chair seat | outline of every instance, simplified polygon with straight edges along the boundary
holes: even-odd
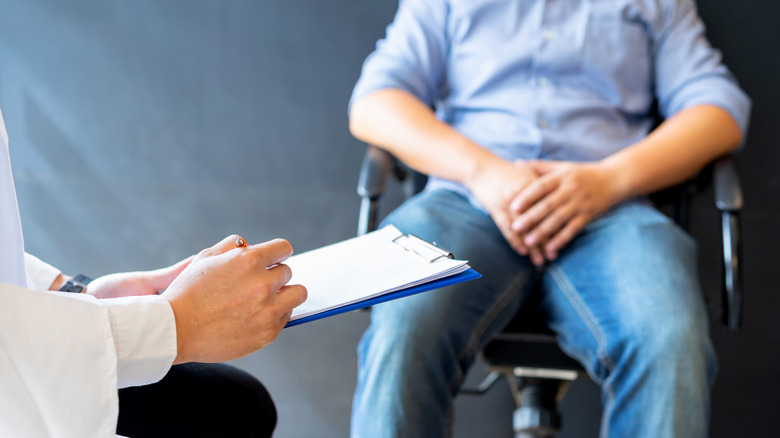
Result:
[[[526,310],[521,310],[512,320],[503,331],[490,341],[483,351],[483,358],[488,365],[494,367],[508,367],[539,368],[578,371],[583,371],[582,366],[563,352],[559,347],[556,341],[556,336],[545,323],[542,313],[536,310],[535,306],[526,306]]]
[[[483,356],[488,365],[492,367],[512,367],[549,369],[579,371],[583,370],[582,366],[563,352],[555,342],[555,337],[538,336],[519,334],[511,339],[497,338],[491,341],[484,349]]]

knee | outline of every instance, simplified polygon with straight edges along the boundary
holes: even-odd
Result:
[[[253,419],[254,424],[248,425],[247,434],[242,436],[261,438],[271,437],[277,423],[277,413],[275,405],[268,391],[260,382],[255,379],[253,383],[245,388],[245,395],[247,415],[241,418]]]
[[[383,320],[373,319],[371,325],[361,341],[360,350],[363,354],[373,356],[373,360],[380,361],[385,364],[391,364],[395,367],[415,367],[419,361],[425,361],[427,356],[434,356],[436,350],[444,348],[441,339],[443,338],[442,334],[433,329],[406,318]]]
[[[217,364],[213,366],[218,376],[213,383],[219,387],[224,410],[225,422],[229,424],[229,433],[225,432],[226,436],[261,438],[271,437],[277,422],[277,411],[271,395],[262,383],[251,375],[239,369],[221,364]]]
[[[626,332],[624,355],[635,366],[667,375],[686,376],[690,378],[697,376],[704,377],[708,381],[713,380],[715,369],[715,357],[708,331],[708,321],[704,318],[697,318],[694,314],[680,312],[666,317],[655,315],[645,318],[636,318]]]
[[[704,357],[710,342],[706,323],[702,323],[691,318],[680,320],[670,321],[643,331],[643,336],[639,336],[638,342],[645,347],[646,353],[652,359],[666,359],[678,361],[687,357],[691,358]]]
[[[397,374],[400,379],[413,372],[415,374],[428,372],[436,374],[447,364],[455,362],[456,349],[445,328],[436,324],[436,318],[426,318],[408,306],[395,306],[405,308],[374,308],[371,325],[364,335],[359,346],[360,363],[381,373],[386,377]],[[411,297],[407,300],[412,300],[416,297]]]

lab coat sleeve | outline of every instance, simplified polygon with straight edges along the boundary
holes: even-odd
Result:
[[[57,277],[61,272],[60,270],[44,262],[31,254],[25,253],[24,256],[24,262],[27,275],[27,284],[30,289],[39,290],[48,290]]]
[[[101,300],[108,304],[109,316],[118,362],[117,367],[118,387],[139,386],[156,382],[163,378],[170,368],[177,354],[177,344],[174,314],[168,301],[159,295],[139,297],[129,297]]]
[[[0,436],[101,437],[115,436],[118,411],[117,385],[145,384],[154,382],[166,374],[176,354],[175,325],[170,305],[161,297],[130,297],[112,300],[99,300],[87,295],[36,291],[0,283],[0,426]]]

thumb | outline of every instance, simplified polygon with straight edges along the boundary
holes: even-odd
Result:
[[[562,163],[553,161],[545,160],[531,160],[526,163],[532,170],[540,176],[548,173],[552,171],[558,167]]]
[[[239,242],[246,246],[246,244],[241,236],[234,234],[224,238],[211,247],[204,249],[198,254],[205,257],[214,256],[222,254],[239,247]]]

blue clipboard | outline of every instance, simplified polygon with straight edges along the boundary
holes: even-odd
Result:
[[[469,269],[457,274],[412,287],[389,293],[333,309],[328,310],[291,321],[284,327],[287,328],[339,314],[364,308],[388,301],[409,296],[463,282],[476,279],[482,277],[479,273],[470,267]]]

